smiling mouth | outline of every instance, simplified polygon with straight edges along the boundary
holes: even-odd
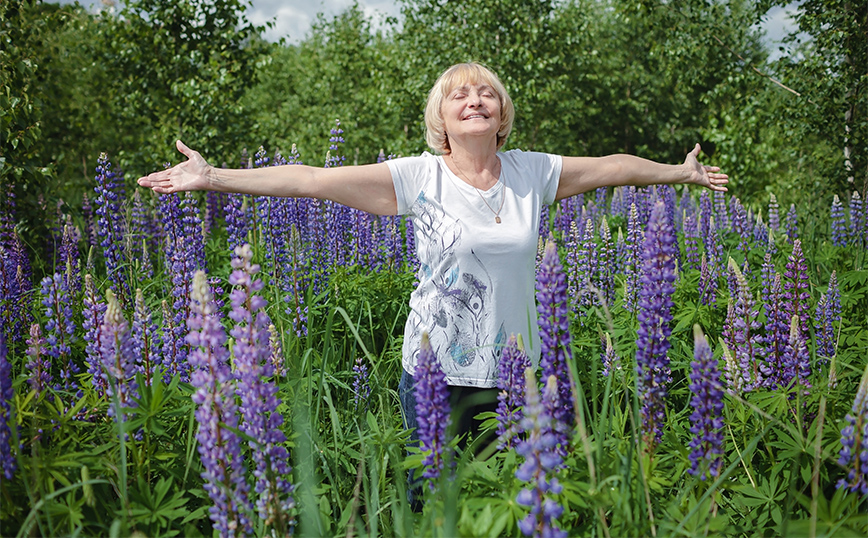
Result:
[[[486,119],[489,117],[481,114],[474,114],[468,116],[464,118],[464,120],[477,119]]]

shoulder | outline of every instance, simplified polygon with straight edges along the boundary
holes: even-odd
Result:
[[[512,149],[498,154],[503,163],[516,168],[535,171],[548,174],[551,171],[555,170],[559,172],[562,167],[562,157],[559,155],[541,152],[529,151],[525,151],[518,149]]]

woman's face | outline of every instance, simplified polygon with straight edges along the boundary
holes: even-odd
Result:
[[[501,124],[501,109],[499,96],[492,87],[486,84],[467,84],[455,88],[445,96],[441,109],[447,135],[450,140],[457,140],[466,136],[492,136],[496,141],[496,136]]]

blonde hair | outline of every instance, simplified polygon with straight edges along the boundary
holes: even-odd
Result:
[[[457,87],[469,84],[485,84],[490,86],[499,97],[501,108],[501,123],[497,135],[497,150],[502,147],[512,128],[515,114],[513,103],[504,86],[495,73],[483,65],[476,63],[460,63],[452,66],[442,73],[430,91],[427,102],[425,114],[425,121],[427,129],[426,140],[429,146],[436,151],[443,153],[451,153],[449,142],[445,130],[445,122],[443,118],[441,107],[444,100],[449,93]]]

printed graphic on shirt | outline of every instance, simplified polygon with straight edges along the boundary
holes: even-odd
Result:
[[[496,365],[506,338],[502,320],[493,341],[485,341],[490,332],[486,328],[493,325],[491,302],[492,278],[475,253],[459,262],[456,253],[462,242],[462,228],[459,221],[448,218],[442,209],[429,202],[423,190],[418,196],[411,211],[416,217],[417,231],[429,240],[416,244],[425,250],[420,252],[419,289],[426,290],[426,297],[415,302],[406,337],[413,343],[421,342],[421,334],[427,330],[432,347],[447,377],[464,377],[471,367],[475,377],[483,373],[482,381],[494,379]],[[437,264],[437,269],[430,265]]]

